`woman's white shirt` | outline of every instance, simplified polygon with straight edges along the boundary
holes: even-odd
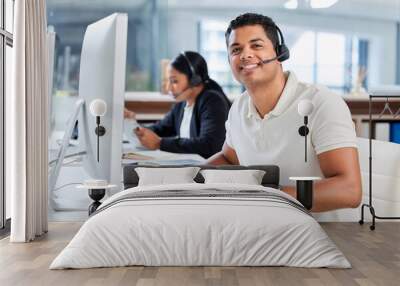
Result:
[[[180,138],[190,138],[190,124],[193,112],[194,104],[193,104],[190,106],[187,105],[187,102],[184,108],[184,113],[182,121],[180,127]]]

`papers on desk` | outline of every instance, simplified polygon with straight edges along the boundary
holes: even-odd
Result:
[[[140,163],[140,165],[156,166],[175,165],[198,165],[202,164],[202,162],[197,160],[189,159],[178,159],[174,160],[151,160],[139,162],[136,163]]]
[[[127,152],[129,153],[125,153],[122,155],[122,159],[129,160],[154,160],[155,158],[141,154],[133,152]]]
[[[144,165],[189,165],[202,164],[205,160],[200,156],[196,154],[180,154],[167,152],[158,150],[154,150],[140,151],[136,149],[134,150],[129,150],[123,154],[122,164],[125,165],[134,163]]]
[[[136,145],[140,144],[139,141],[134,132],[134,128],[135,129],[140,126],[135,119],[124,119],[124,138],[132,144]]]

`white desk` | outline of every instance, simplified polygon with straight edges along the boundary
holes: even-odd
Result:
[[[60,171],[55,188],[50,196],[53,201],[51,205],[57,210],[82,211],[76,218],[81,220],[87,216],[87,208],[92,202],[88,197],[87,192],[76,189],[76,185],[90,178],[83,167],[82,161],[84,154],[70,158],[66,158]],[[140,144],[134,135],[129,138],[133,143],[123,144],[123,153],[132,152],[139,155],[145,156],[150,158],[146,160],[141,160],[123,159],[121,169],[121,183],[122,181],[122,169],[124,165],[133,163],[155,165],[172,165],[195,164],[201,164],[206,160],[197,154],[179,154],[155,150],[147,150],[139,146]],[[57,158],[59,146],[58,139],[62,138],[64,132],[57,132],[53,134],[49,143],[49,160],[53,166]],[[55,221],[75,219],[75,216],[67,212],[60,215],[50,208],[50,219]],[[75,154],[80,151],[78,146],[70,146],[68,149],[68,154]]]
[[[174,153],[158,150],[149,150],[143,147],[138,140],[135,135],[125,138],[131,142],[123,144],[123,153],[133,153],[145,157],[149,157],[149,159],[122,159],[122,165],[134,163],[142,163],[157,164],[157,162],[162,165],[180,165],[184,164],[197,163],[199,164],[205,162],[204,158],[197,154],[188,154]],[[59,141],[63,136],[63,132],[53,132],[51,139],[49,143],[49,161],[51,162],[58,158],[57,157],[60,146]],[[69,146],[67,154],[75,154],[81,151],[77,145],[76,139],[70,141],[74,141],[75,146]],[[72,161],[76,162],[80,165],[82,160],[78,157],[81,157],[85,155],[80,155]],[[65,160],[66,164],[70,164],[71,159]],[[129,132],[128,127],[125,133]]]
[[[135,112],[137,120],[143,122],[151,122],[156,121],[162,119],[176,101],[172,96],[159,93],[160,92],[125,92],[125,107]],[[227,96],[232,102],[241,94],[227,94]]]
[[[186,154],[174,153],[158,150],[148,150],[141,147],[139,142],[138,141],[128,144],[124,144],[124,148],[123,153],[125,154],[132,153],[134,157],[134,155],[138,155],[137,157],[143,156],[149,158],[138,159],[140,158],[132,159],[122,159],[122,165],[130,164],[135,163],[141,164],[156,165],[173,165],[196,164],[201,164],[205,162],[204,158],[197,154]]]

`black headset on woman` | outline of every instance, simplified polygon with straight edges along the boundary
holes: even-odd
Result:
[[[195,52],[188,51],[184,51],[179,54],[179,56],[170,64],[175,68],[188,76],[189,84],[189,88],[200,85],[200,84],[204,84],[206,90],[210,90],[216,92],[220,96],[222,96],[227,103],[230,108],[231,104],[230,101],[219,84],[215,81],[209,77],[207,64],[205,60],[199,53]],[[186,67],[182,66],[182,62],[182,58],[186,64]]]
[[[189,78],[189,85],[192,86],[196,86],[204,82],[200,75],[197,74],[196,71],[188,57],[186,56],[186,52],[182,52],[180,53],[186,61],[189,67],[191,74],[191,75]]]

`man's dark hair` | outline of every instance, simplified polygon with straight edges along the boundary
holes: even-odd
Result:
[[[262,26],[267,36],[272,43],[275,49],[277,48],[279,42],[277,30],[275,22],[269,17],[260,14],[252,13],[247,13],[240,15],[231,21],[225,33],[226,43],[228,47],[229,37],[232,31],[238,28],[246,26],[258,25]]]

